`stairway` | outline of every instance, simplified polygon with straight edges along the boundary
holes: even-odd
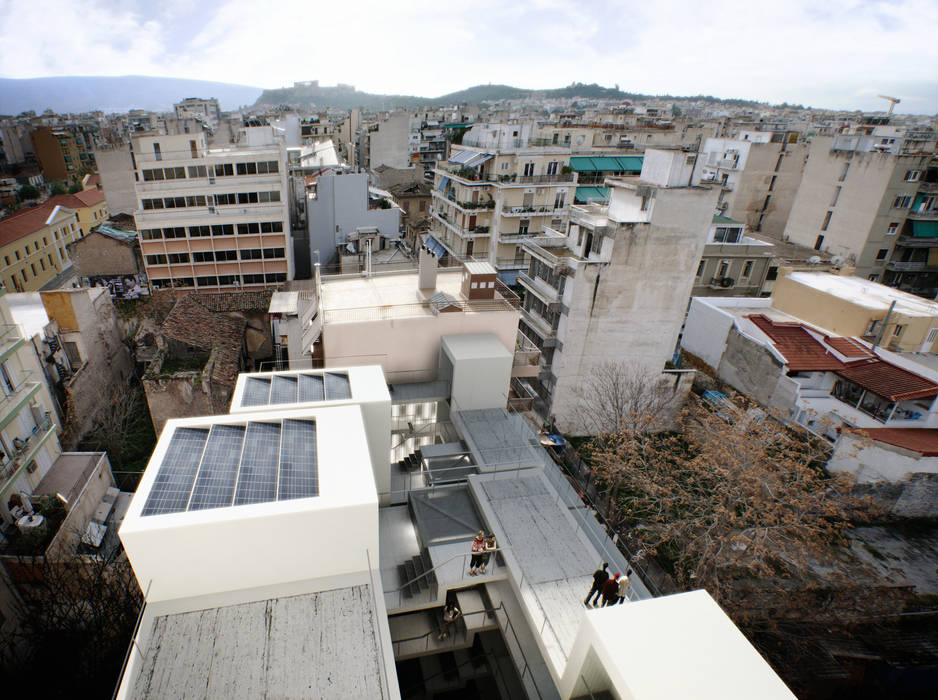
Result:
[[[420,469],[422,458],[421,450],[419,448],[405,457],[397,463],[401,470],[407,472],[412,472]]]
[[[433,567],[428,550],[424,548],[421,553],[398,565],[399,583],[403,587],[402,592],[405,599],[413,598],[428,590],[431,598],[436,597],[438,583],[435,572],[431,571]],[[428,571],[427,575],[421,576]]]

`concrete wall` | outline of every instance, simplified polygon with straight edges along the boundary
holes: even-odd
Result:
[[[828,471],[844,471],[854,474],[859,482],[864,483],[879,481],[901,481],[914,473],[925,473],[938,474],[938,457],[924,457],[919,453],[880,442],[876,442],[854,433],[842,432],[836,442],[834,452],[827,465]]]
[[[384,237],[397,238],[399,234],[400,210],[394,207],[387,209],[368,209],[368,175],[364,173],[348,173],[341,175],[324,175],[318,179],[316,197],[310,197],[307,202],[308,224],[311,250],[319,249],[321,258],[324,264],[335,251],[336,246],[345,245],[349,236],[357,227],[375,226]]]
[[[390,114],[387,120],[379,122],[377,130],[370,133],[370,161],[366,166],[373,169],[382,164],[397,168],[405,168],[409,166],[409,138],[410,112],[403,111]]]
[[[127,275],[135,275],[143,271],[142,261],[138,262],[137,244],[129,245],[97,232],[90,234],[73,244],[70,250],[70,256],[76,267],[80,277]]]
[[[727,198],[729,205],[727,215],[746,224],[752,230],[762,232],[781,239],[799,187],[809,147],[805,143],[786,144],[783,152],[781,143],[757,143],[751,145],[744,169],[740,174],[732,191]],[[766,196],[771,196],[766,207]]]
[[[171,376],[160,377],[157,369],[153,375],[149,369],[142,381],[155,431],[159,436],[167,420],[181,417],[212,415],[226,412],[229,404],[233,388],[219,384],[210,380],[212,362],[211,360],[201,372],[179,372]]]
[[[725,351],[717,369],[718,378],[726,382],[739,392],[765,406],[769,406],[779,380],[785,375],[784,367],[776,357],[766,348],[756,343],[733,327],[728,331]]]
[[[123,213],[132,214],[137,207],[133,164],[130,150],[127,146],[119,148],[102,150],[96,150],[94,154],[108,208],[111,213]]]
[[[708,365],[715,372],[720,362],[726,347],[728,333],[734,324],[734,316],[698,298],[692,298],[689,310],[687,315],[681,340],[681,347]]]
[[[436,378],[439,364],[440,338],[445,335],[471,333],[494,333],[505,347],[513,349],[517,335],[519,311],[494,311],[477,313],[457,312],[390,320],[326,323],[323,332],[324,353],[326,366],[351,366],[380,364],[389,383],[398,383],[432,380]]]
[[[710,226],[718,192],[713,188],[658,189],[651,224],[620,224],[614,238],[605,240],[602,259],[608,259],[608,264],[579,264],[573,277],[567,279],[563,298],[568,311],[560,317],[557,335],[563,346],[555,351],[552,370],[556,380],[551,409],[561,429],[576,422],[577,389],[587,381],[593,368],[607,362],[625,363],[639,372],[657,375],[674,353],[685,316],[696,272]]]
[[[74,554],[77,549],[80,539],[109,487],[116,486],[107,453],[101,453],[98,462],[75,503],[69,505],[69,511],[58,532],[46,551],[47,557],[52,558]]]

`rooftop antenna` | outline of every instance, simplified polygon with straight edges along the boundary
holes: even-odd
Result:
[[[891,103],[889,107],[887,112],[887,116],[892,116],[895,105],[900,103],[901,101],[899,98],[890,96],[882,95],[878,95],[879,98],[889,101]]]

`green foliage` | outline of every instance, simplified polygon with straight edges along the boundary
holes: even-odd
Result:
[[[21,187],[17,195],[20,201],[25,201],[39,198],[40,192],[38,188],[30,184],[28,184]]]
[[[67,190],[64,182],[60,180],[56,180],[51,183],[50,191],[52,196],[66,194]]]
[[[380,198],[377,203],[377,208],[382,209],[390,209],[392,205],[386,198]]]
[[[82,184],[80,182],[76,182],[69,186],[68,191],[69,194],[74,194],[83,190]]]

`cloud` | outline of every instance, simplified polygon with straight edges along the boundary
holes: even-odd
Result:
[[[938,112],[938,41],[938,19],[933,0],[810,0],[793,0],[783,3],[605,0],[584,3],[578,0],[478,0],[471,2],[356,0],[334,3],[283,0],[273,5],[244,0],[194,3],[181,0],[160,3],[93,0],[81,3],[40,0],[0,0],[0,71],[6,77],[143,74],[193,78],[275,87],[306,79],[351,83],[367,91],[433,96],[488,81],[535,88],[562,86],[576,80],[659,94],[705,94],[853,109],[879,109],[877,94],[897,94],[914,111]]]

